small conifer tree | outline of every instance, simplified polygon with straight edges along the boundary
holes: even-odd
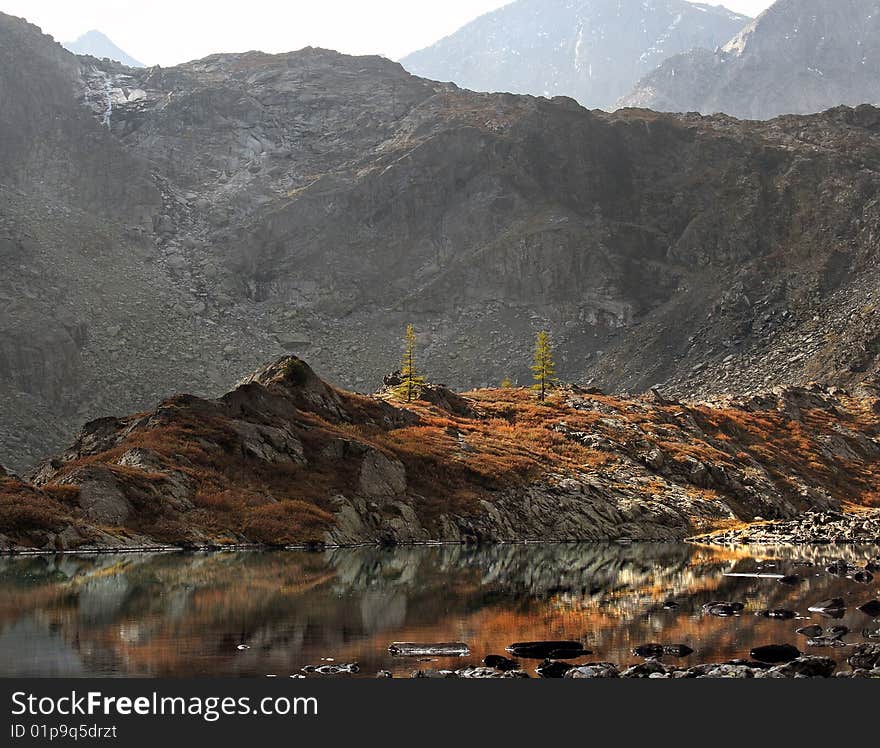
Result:
[[[400,399],[410,403],[419,397],[426,379],[417,372],[415,361],[415,351],[417,340],[413,325],[408,324],[404,340],[404,351],[401,368],[400,384],[396,385],[393,390],[393,394]]]
[[[555,367],[549,333],[542,331],[537,336],[534,357],[534,362],[531,368],[535,382],[533,389],[537,391],[541,401],[545,401],[547,391],[555,387],[558,381],[555,375]]]
[[[511,389],[514,385],[512,381],[509,377],[506,377],[501,380],[500,387],[503,389]]]

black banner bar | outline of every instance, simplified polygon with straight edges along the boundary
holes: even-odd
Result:
[[[294,743],[306,740],[334,746],[356,741],[393,746],[440,740],[470,745],[477,741],[513,741],[516,746],[532,740],[550,744],[571,740],[634,745],[674,741],[675,745],[713,746],[737,739],[747,744],[772,745],[774,741],[856,741],[876,736],[871,709],[880,694],[877,680],[724,681],[716,680],[640,681],[602,680],[334,680],[227,680],[29,680],[0,680],[0,746],[73,745],[186,745],[195,740],[201,745],[240,745],[253,740]]]

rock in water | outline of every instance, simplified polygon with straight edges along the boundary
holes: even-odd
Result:
[[[591,653],[591,651],[584,648],[580,642],[572,641],[537,641],[533,642],[520,642],[509,645],[506,650],[515,656],[530,659],[574,659]]]
[[[645,658],[659,658],[665,656],[669,656],[678,658],[685,657],[693,653],[694,649],[684,644],[666,645],[655,643],[646,644],[638,646],[632,649],[633,655]]]
[[[360,670],[358,663],[341,663],[339,664],[326,664],[318,666],[308,665],[301,668],[302,672],[311,674],[326,675],[357,674]]]
[[[632,654],[638,657],[649,658],[659,658],[663,656],[664,652],[664,648],[662,644],[652,643],[650,644],[641,645],[632,649]]]
[[[826,571],[832,575],[844,577],[849,573],[851,568],[849,563],[843,560],[838,560],[826,567]]]
[[[736,602],[719,602],[715,601],[703,605],[702,610],[706,614],[722,617],[728,617],[736,615],[744,610],[744,604]]]
[[[664,655],[666,655],[678,658],[686,657],[693,654],[694,650],[687,645],[681,644],[677,644],[675,645],[665,645],[663,648]]]
[[[448,643],[427,643],[395,642],[388,647],[389,653],[396,656],[411,657],[427,656],[432,657],[455,657],[468,656],[470,652],[469,646],[465,643],[458,642]]]
[[[543,678],[563,678],[567,672],[574,667],[567,663],[546,659],[543,663],[536,668],[536,672]]]
[[[804,627],[797,629],[795,632],[803,636],[811,638],[819,637],[823,634],[824,628],[821,626],[815,624]]]
[[[503,672],[507,672],[519,669],[519,663],[515,660],[499,655],[489,655],[484,658],[483,664],[487,667],[493,668]]]
[[[812,612],[817,612],[827,616],[837,618],[842,617],[845,612],[846,608],[845,604],[842,598],[837,597],[819,602],[809,607],[808,610]]]
[[[825,636],[808,639],[807,644],[810,647],[815,647],[819,648],[826,647],[842,647],[847,645],[839,638],[832,636]]]
[[[874,578],[873,574],[865,570],[862,570],[857,572],[852,575],[852,579],[857,582],[863,584],[868,584],[872,582]]]
[[[792,574],[783,577],[779,579],[779,583],[790,586],[795,586],[801,584],[805,581],[804,577],[796,574]]]
[[[755,615],[761,617],[783,620],[789,620],[795,618],[798,614],[794,611],[783,609],[771,609],[767,610],[758,610]]]
[[[880,600],[874,599],[858,607],[858,610],[867,615],[873,618],[880,617]]]
[[[757,647],[751,650],[750,655],[753,659],[767,663],[785,663],[790,662],[800,657],[801,653],[796,647],[786,644],[780,645],[769,645]]]

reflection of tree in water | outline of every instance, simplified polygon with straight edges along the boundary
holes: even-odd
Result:
[[[479,650],[500,648],[516,638],[586,638],[604,659],[627,659],[630,646],[659,638],[699,644],[701,653],[732,656],[754,638],[776,636],[793,642],[785,625],[748,615],[734,621],[708,620],[698,615],[700,604],[716,598],[753,602],[752,607],[805,607],[804,596],[830,597],[849,583],[821,575],[799,590],[766,580],[723,577],[724,571],[753,571],[761,557],[789,570],[791,558],[806,558],[822,564],[841,555],[841,550],[790,549],[745,553],[676,544],[532,544],[478,547],[444,546],[388,549],[368,548],[329,551],[322,554],[293,553],[12,558],[0,562],[0,651],[29,638],[37,652],[41,636],[51,634],[52,647],[66,646],[72,670],[164,675],[247,674],[294,671],[325,656],[359,659],[367,671],[388,665],[385,649],[392,639],[467,639]],[[668,598],[681,603],[677,612],[661,609]],[[849,551],[850,556],[862,560],[871,551]]]

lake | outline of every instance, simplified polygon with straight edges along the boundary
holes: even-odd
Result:
[[[292,676],[308,665],[359,662],[361,677],[372,677],[383,668],[405,677],[418,668],[457,668],[476,663],[516,641],[575,638],[595,653],[574,662],[609,661],[623,665],[641,662],[630,649],[644,643],[687,644],[695,654],[672,662],[688,665],[746,657],[754,645],[792,643],[804,652],[845,659],[851,647],[812,649],[794,630],[813,622],[826,626],[833,623],[806,608],[825,598],[842,597],[848,606],[843,617],[832,622],[852,628],[846,643],[864,643],[863,630],[880,627],[856,607],[880,595],[876,580],[866,585],[825,572],[826,564],[841,558],[861,564],[878,555],[878,547],[791,547],[722,549],[682,544],[608,544],[602,543],[342,549],[316,553],[299,552],[8,557],[0,560],[0,676]],[[389,655],[388,647],[393,641],[467,642],[471,656],[423,661]],[[702,614],[702,605],[714,600],[743,602],[746,608],[739,617],[721,618]],[[803,619],[775,620],[754,616],[761,608],[791,608]],[[804,582],[790,587],[773,578],[738,577],[728,574],[799,574]],[[522,663],[532,674],[537,660]]]

